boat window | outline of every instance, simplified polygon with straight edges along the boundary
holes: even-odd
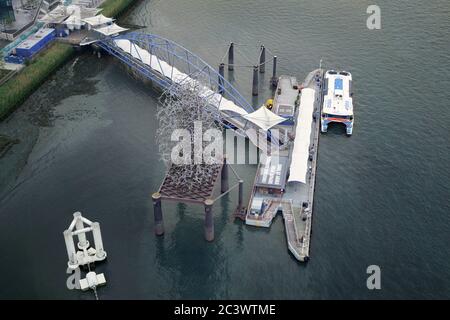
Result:
[[[343,71],[338,74],[342,75],[347,76],[350,74],[347,72]]]
[[[328,74],[335,75],[338,73],[335,71],[328,71]]]

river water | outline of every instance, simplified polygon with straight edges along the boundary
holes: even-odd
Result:
[[[162,35],[187,47],[213,65],[217,65],[231,40],[237,43],[236,63],[254,64],[261,43],[279,57],[279,74],[290,74],[302,79],[323,59],[324,67],[351,70],[354,79],[356,120],[353,137],[347,138],[341,127],[332,127],[327,135],[321,135],[315,198],[311,259],[307,264],[299,264],[287,251],[282,218],[278,216],[269,230],[255,229],[230,220],[237,197],[233,194],[220,200],[214,207],[216,238],[212,244],[203,240],[203,207],[163,203],[166,235],[157,239],[153,233],[153,211],[149,195],[160,186],[165,169],[157,154],[155,113],[158,96],[147,87],[132,78],[110,57],[99,59],[89,54],[81,55],[59,70],[6,121],[0,124],[0,133],[21,139],[0,161],[1,194],[0,203],[0,298],[34,298],[93,299],[94,295],[66,289],[66,254],[62,233],[70,222],[74,211],[82,211],[86,217],[100,222],[108,261],[96,267],[107,277],[107,286],[99,290],[100,299],[245,298],[259,299],[360,298],[448,298],[450,294],[450,167],[448,163],[450,147],[447,119],[450,80],[449,73],[450,4],[447,0],[423,1],[376,1],[381,8],[382,30],[369,30],[366,26],[368,1],[273,1],[143,0],[124,18],[125,22],[147,26],[143,31]],[[270,95],[267,71],[258,99],[252,101],[250,94],[251,69],[239,68],[234,73],[235,83],[248,100],[258,105]],[[366,288],[366,267],[377,264],[381,269],[381,290],[371,291]],[[247,200],[256,166],[242,165],[234,167],[245,180],[245,196]]]

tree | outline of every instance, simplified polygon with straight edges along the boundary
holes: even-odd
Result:
[[[4,58],[2,53],[0,51],[0,70],[3,69],[4,69],[5,65],[5,63]]]

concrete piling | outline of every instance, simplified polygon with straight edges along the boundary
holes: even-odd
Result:
[[[225,64],[223,63],[222,62],[219,66],[219,75],[218,80],[219,86],[218,90],[220,94],[223,94],[224,92],[224,70]]]
[[[224,157],[223,162],[223,164],[221,172],[221,193],[222,193],[226,192],[229,188],[228,175],[228,171],[226,157]]]
[[[162,212],[161,197],[160,193],[156,192],[157,193],[152,194],[152,198],[154,211],[155,233],[158,237],[159,236],[164,234],[164,229]]]
[[[214,220],[212,208],[214,202],[212,199],[208,199],[204,201],[205,213],[205,223],[204,225],[205,239],[210,242],[214,240]]]
[[[277,85],[277,75],[276,77],[277,69],[277,56],[274,56],[273,59],[273,72],[271,80],[272,85],[275,86]]]
[[[253,77],[252,90],[252,94],[253,96],[257,96],[258,94],[259,78],[258,73],[258,66],[254,66],[253,69]]]
[[[261,45],[261,48],[259,62],[259,72],[261,73],[265,73],[265,63],[266,57],[265,59],[266,53],[265,55],[266,50],[264,45]]]
[[[229,71],[233,71],[234,69],[234,44],[235,43],[231,42],[228,51],[228,69]]]

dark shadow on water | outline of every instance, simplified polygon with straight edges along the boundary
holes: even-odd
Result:
[[[346,135],[346,125],[342,123],[332,122],[328,124],[328,129],[326,134],[331,135]]]
[[[178,219],[174,227],[169,230],[166,227],[164,237],[158,237],[156,244],[156,261],[159,266],[168,273],[173,287],[177,288],[176,293],[170,293],[175,298],[188,298],[205,299],[214,296],[215,290],[211,282],[204,280],[218,277],[217,270],[221,269],[226,258],[222,243],[221,236],[225,227],[228,222],[228,213],[229,201],[225,196],[213,206],[215,224],[215,240],[212,242],[207,242],[204,238],[204,205],[195,205],[177,204],[176,214]],[[173,214],[168,210],[164,213],[167,215]]]

